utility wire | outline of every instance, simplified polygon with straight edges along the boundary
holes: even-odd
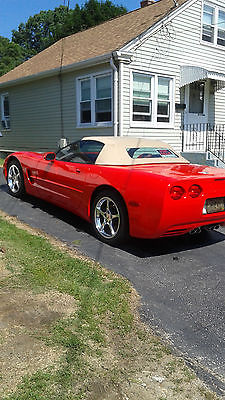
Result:
[[[64,133],[64,126],[63,109],[63,92],[62,75],[63,62],[64,54],[64,42],[65,38],[62,38],[61,41],[61,55],[60,62],[59,77],[59,81],[60,99],[60,116],[61,134],[61,138],[65,138]]]
[[[63,89],[62,72],[64,57],[64,53],[65,49],[64,44],[65,46],[65,38],[64,36],[61,40],[61,54],[60,59],[59,78],[59,88],[60,94],[59,92],[60,110],[60,118],[61,134],[61,138],[64,139],[65,139],[64,128],[64,124],[63,105]],[[68,0],[67,5],[67,14],[69,11],[70,0]],[[66,0],[64,0],[64,7],[65,5]]]

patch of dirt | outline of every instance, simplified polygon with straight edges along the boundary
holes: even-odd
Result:
[[[55,322],[60,319],[65,318],[76,312],[76,303],[73,297],[53,291],[46,293],[33,293],[18,289],[8,289],[2,288],[0,294],[0,392],[0,396],[14,391],[16,387],[21,381],[22,377],[28,374],[31,375],[40,369],[45,369],[46,367],[56,365],[63,353],[62,349],[46,346],[37,336],[42,333]],[[32,334],[35,333],[36,337]]]
[[[108,382],[104,379],[96,379],[88,388],[89,393],[85,399],[86,400],[166,400],[218,400],[218,397],[211,392],[209,392],[207,388],[197,377],[190,382],[183,382],[183,378],[179,371],[177,373],[172,379],[158,373],[161,371],[153,372],[150,365],[149,371],[144,370],[133,376],[131,380],[125,379],[119,385],[118,383],[114,385],[112,382]]]
[[[165,376],[165,370],[162,371],[162,368],[156,368],[152,370],[150,366],[151,369],[142,371],[133,377],[131,384],[126,382],[123,386],[123,393],[125,393],[124,399],[129,400],[134,400],[138,399],[147,400],[158,400],[162,399],[169,400],[192,400],[202,400],[206,398],[204,395],[203,397],[199,388],[203,387],[202,382],[196,378],[189,382],[185,382],[184,376],[178,370],[174,375],[172,379]],[[203,388],[206,390],[206,387]]]
[[[1,247],[1,244],[0,247],[0,282],[12,274],[11,273],[8,269],[5,268],[3,258],[5,253],[5,249]]]
[[[37,328],[41,329],[49,326],[54,322],[64,316],[68,316],[76,311],[76,306],[74,298],[71,296],[52,291],[47,292],[49,293],[36,294],[16,289],[15,290],[9,289],[7,290],[1,290],[0,297],[0,328],[7,328],[19,326],[23,326],[25,329],[30,328],[33,330]]]
[[[21,382],[22,376],[31,375],[40,369],[43,369],[49,366],[56,364],[62,354],[60,350],[48,347],[38,340],[22,331],[17,327],[10,330],[4,330],[1,334],[0,338],[2,343],[0,347],[1,348],[0,357],[0,377],[1,381],[0,392],[0,396],[6,395],[15,390],[17,385]]]
[[[136,326],[137,330],[145,332],[144,337],[138,335],[132,334],[126,336],[126,341],[122,338],[114,335],[114,331],[107,331],[107,336],[108,342],[106,348],[104,349],[100,360],[89,357],[87,361],[91,371],[95,371],[92,382],[87,382],[88,393],[84,400],[189,400],[215,400],[219,398],[208,389],[206,385],[198,378],[192,370],[188,368],[182,358],[169,352],[169,348],[162,343],[160,339],[153,334],[145,325],[141,323],[137,315]]]
[[[0,281],[1,281],[10,276],[11,274],[11,272],[7,269],[5,268],[3,263],[1,259],[1,256],[0,259]]]

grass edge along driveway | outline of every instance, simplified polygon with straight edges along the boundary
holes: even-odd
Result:
[[[4,159],[2,158],[0,158],[0,167],[2,167],[4,163]]]
[[[173,355],[168,347],[145,326],[140,321],[138,313],[139,300],[137,294],[128,281],[88,259],[83,257],[63,244],[39,232],[0,212],[0,317],[0,347],[0,400],[77,400],[81,399],[94,400],[135,400],[139,397],[143,400],[203,400],[214,400],[218,397],[206,387],[185,364],[182,358]]]

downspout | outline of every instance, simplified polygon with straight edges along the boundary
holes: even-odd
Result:
[[[110,65],[114,72],[113,75],[113,133],[114,137],[118,136],[118,71],[116,65],[115,66],[113,55],[110,60]]]
[[[67,144],[67,140],[64,134],[64,124],[63,105],[63,89],[62,70],[63,66],[64,50],[64,39],[66,38],[62,38],[61,41],[61,55],[60,68],[58,78],[59,78],[59,82],[60,98],[59,97],[60,105],[60,112],[61,130],[61,136],[58,142],[58,147],[61,148],[65,147]]]
[[[121,52],[117,50],[113,52],[112,57],[114,61],[116,60],[118,66],[117,67],[117,87],[116,98],[117,106],[118,108],[116,112],[117,114],[117,135],[115,136],[123,136],[124,134],[124,64],[130,64],[132,61],[132,54],[128,52],[128,53],[125,52],[121,53]]]
[[[119,108],[119,136],[123,136],[123,122],[124,114],[123,110],[124,108],[123,91],[124,91],[123,86],[123,85],[124,65],[122,61],[119,64],[119,91],[120,95]]]

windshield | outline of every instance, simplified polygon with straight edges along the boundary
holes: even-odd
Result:
[[[78,163],[88,163],[92,164],[95,163],[96,159],[98,156],[104,145],[104,144],[97,141],[91,140],[80,140],[80,141],[72,143],[65,147],[59,150],[56,155],[56,159],[60,161],[64,161]]]

